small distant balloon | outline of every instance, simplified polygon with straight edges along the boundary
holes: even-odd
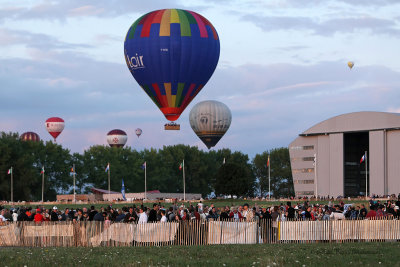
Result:
[[[111,148],[112,147],[122,147],[126,144],[127,140],[127,135],[125,131],[119,129],[115,129],[108,132],[107,137],[107,141]]]
[[[352,69],[354,65],[354,62],[350,61],[347,63],[347,64],[350,69]]]
[[[208,149],[215,146],[218,142],[223,136],[229,128],[231,123],[232,117],[230,109],[223,103],[216,101],[203,101],[195,105],[190,112],[189,117],[189,121],[192,128],[196,135],[201,139]]]
[[[55,143],[56,142],[56,138],[60,135],[63,130],[65,126],[65,123],[63,119],[58,117],[52,117],[48,119],[47,119],[45,123],[46,128],[47,130],[54,139]]]
[[[25,141],[39,142],[40,140],[40,138],[38,134],[33,132],[27,132],[23,133],[20,137],[20,140]]]
[[[139,128],[138,127],[135,131],[135,134],[137,135],[138,139],[142,133],[142,130]]]

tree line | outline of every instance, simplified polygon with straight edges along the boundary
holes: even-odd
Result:
[[[228,195],[241,197],[261,195],[265,197],[268,192],[268,174],[267,159],[270,154],[271,174],[271,190],[274,196],[292,196],[294,192],[290,166],[289,152],[287,148],[278,148],[258,154],[251,160],[248,155],[228,149],[205,151],[200,150],[196,147],[184,145],[165,146],[161,149],[146,149],[138,151],[130,147],[120,148],[115,148],[99,145],[93,146],[81,153],[72,153],[67,149],[51,141],[43,142],[21,141],[18,133],[9,133],[1,132],[0,141],[0,200],[10,200],[10,175],[6,172],[13,166],[14,194],[14,200],[41,200],[42,181],[41,170],[45,170],[44,196],[45,200],[55,200],[57,194],[65,194],[73,192],[71,169],[75,164],[76,182],[76,194],[88,193],[92,187],[108,189],[108,181],[105,169],[109,162],[111,179],[110,187],[112,191],[120,192],[123,178],[126,192],[144,192],[144,175],[143,162],[147,164],[147,190],[159,190],[163,192],[183,192],[182,172],[179,168],[180,163],[185,160],[186,193],[200,193],[205,197],[213,193],[217,196],[224,196]]]

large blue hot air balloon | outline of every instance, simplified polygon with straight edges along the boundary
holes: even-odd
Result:
[[[212,24],[205,18],[195,12],[177,9],[165,9],[148,13],[135,21],[128,31],[125,39],[124,48],[126,63],[133,76],[139,84],[163,113],[168,120],[173,121],[177,120],[186,107],[205,85],[213,73],[218,63],[220,48],[218,35]]]

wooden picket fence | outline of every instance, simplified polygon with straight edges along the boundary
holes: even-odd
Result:
[[[39,224],[32,222],[26,222],[8,223],[0,227],[0,246],[37,247],[80,247],[115,246],[149,246],[182,245],[188,246],[218,244],[246,244],[269,243],[301,243],[324,242],[374,242],[400,241],[400,221],[387,218],[382,219],[366,220],[292,221],[273,221],[269,220],[251,221],[199,221],[195,220],[163,223],[149,223],[143,224],[127,223],[79,222],[47,222]]]

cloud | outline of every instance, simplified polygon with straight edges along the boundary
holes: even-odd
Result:
[[[307,30],[316,35],[327,36],[331,36],[337,33],[352,33],[359,31],[367,30],[373,34],[385,34],[399,36],[400,31],[397,27],[397,25],[393,20],[376,18],[368,16],[343,18],[335,18],[322,21],[308,17],[275,16],[262,16],[253,14],[251,15],[246,15],[242,16],[242,19],[253,23],[264,31],[268,32],[282,30],[292,30],[296,31]]]
[[[156,0],[141,2],[126,0],[93,1],[89,0],[70,0],[66,1],[56,0],[43,0],[40,2],[36,1],[30,6],[19,4],[19,5],[13,2],[13,6],[4,6],[0,8],[0,18],[4,19],[27,20],[33,19],[40,20],[51,20],[64,21],[69,18],[82,17],[113,17],[136,13],[142,13],[165,8],[175,8],[180,6],[184,6],[185,1],[173,0],[166,1],[162,0]]]
[[[33,33],[28,31],[22,30],[13,30],[5,28],[0,28],[0,46],[6,46],[21,45],[31,49],[39,49],[43,51],[47,51],[53,49],[70,49],[85,48],[89,48],[92,46],[85,44],[75,44],[61,41],[51,36],[44,34]]]

